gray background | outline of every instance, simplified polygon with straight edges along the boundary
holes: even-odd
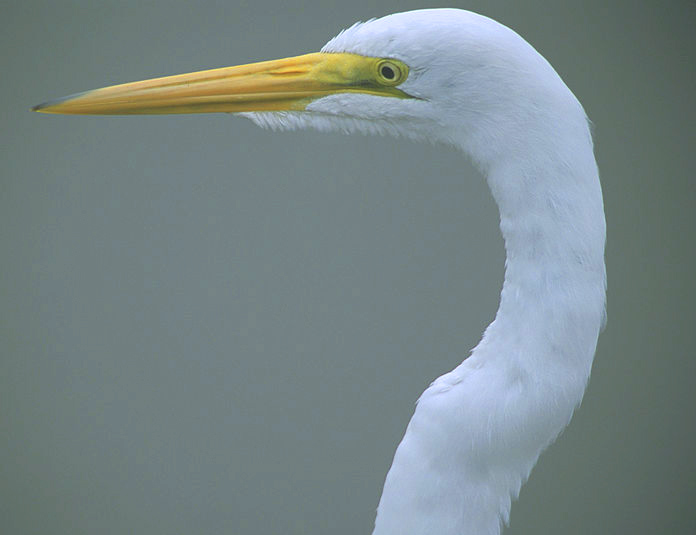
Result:
[[[17,2],[3,5],[0,20],[1,99],[0,220],[0,532],[4,534],[370,534],[383,479],[420,391],[435,377],[461,362],[495,312],[503,273],[503,249],[494,206],[481,175],[449,149],[375,137],[266,132],[245,120],[224,116],[77,118],[31,114],[28,107],[44,100],[113,83],[314,51],[352,22],[435,2],[288,2]],[[563,436],[542,458],[513,509],[509,534],[696,533],[694,452],[696,397],[694,246],[696,193],[694,174],[695,14],[694,2],[495,2],[454,3],[486,14],[516,29],[549,59],[583,103],[594,123],[608,219],[609,324],[601,339],[584,404]]]

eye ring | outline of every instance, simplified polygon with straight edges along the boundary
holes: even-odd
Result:
[[[377,65],[377,74],[378,80],[382,85],[394,86],[402,83],[405,79],[408,72],[407,68],[396,61],[392,60],[381,60]]]

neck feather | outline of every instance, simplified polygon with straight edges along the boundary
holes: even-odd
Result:
[[[488,181],[500,212],[500,226],[506,248],[506,270],[498,313],[471,357],[500,361],[501,366],[516,367],[534,376],[546,376],[550,370],[569,373],[578,381],[581,395],[589,374],[598,334],[604,318],[605,272],[604,260],[605,226],[601,190],[591,144],[584,147],[574,143],[571,150],[549,157],[530,158],[496,166],[490,170]]]
[[[506,250],[506,271],[498,313],[469,358],[451,372],[440,377],[423,393],[387,477],[379,507],[374,535],[424,535],[432,532],[441,535],[496,535],[507,521],[510,507],[541,452],[555,439],[569,421],[584,392],[604,315],[605,274],[603,261],[605,228],[601,191],[589,133],[584,124],[565,139],[560,138],[544,150],[515,151],[526,157],[501,159],[487,170],[488,183],[500,210],[500,224]]]

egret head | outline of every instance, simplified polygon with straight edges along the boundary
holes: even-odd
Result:
[[[549,111],[552,100],[563,100],[581,109],[570,92],[546,61],[513,31],[485,17],[457,9],[431,9],[396,14],[354,25],[329,41],[320,52],[290,58],[129,83],[85,92],[36,106],[33,110],[48,113],[87,114],[155,114],[224,112],[241,114],[264,126],[276,129],[312,128],[350,132],[384,133],[456,145],[483,161],[493,147],[510,145],[531,124],[541,124],[538,115]]]

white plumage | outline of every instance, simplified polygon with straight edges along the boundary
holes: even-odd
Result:
[[[101,89],[39,106],[35,110],[52,113],[169,113],[211,111],[240,111],[260,125],[280,129],[304,128],[390,134],[451,145],[472,158],[484,173],[500,212],[500,226],[506,249],[506,271],[498,312],[476,348],[458,367],[435,380],[421,396],[387,476],[377,514],[374,535],[494,535],[508,519],[510,507],[542,451],[559,435],[583,397],[605,312],[604,220],[602,196],[588,123],[582,107],[547,61],[515,32],[485,17],[452,8],[406,12],[352,26],[328,42],[320,54]],[[372,72],[375,57],[402,62],[407,78],[391,81]]]
[[[515,32],[486,17],[453,8],[400,13],[350,27],[328,42],[323,51],[397,58],[411,67],[411,76],[399,87],[419,100],[397,100],[357,94],[340,94],[316,100],[303,112],[246,114],[261,125],[279,128],[313,127],[317,129],[387,133],[449,144],[471,156],[485,174],[499,210],[506,252],[506,269],[499,310],[471,355],[452,371],[438,378],[421,396],[387,477],[379,505],[374,535],[496,535],[509,517],[509,509],[539,456],[567,424],[583,396],[605,312],[604,221],[602,196],[588,122],[582,107],[548,62]]]

